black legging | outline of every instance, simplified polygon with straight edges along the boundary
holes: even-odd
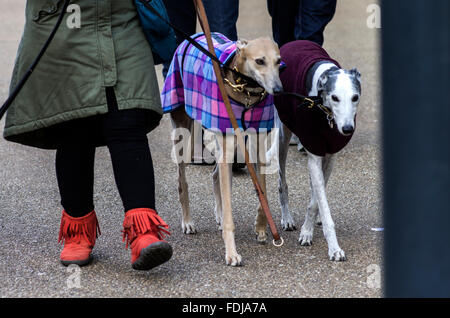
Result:
[[[125,212],[135,208],[148,208],[155,209],[155,189],[153,164],[146,134],[144,110],[137,109],[123,110],[118,110],[115,95],[112,88],[107,88],[106,93],[109,111],[106,115],[98,115],[94,123],[99,126],[94,129],[89,124],[83,125],[83,120],[78,120],[73,123],[69,122],[64,127],[64,138],[56,152],[56,172],[61,198],[61,203],[65,211],[72,217],[80,217],[86,215],[94,209],[93,196],[95,147],[92,134],[100,134],[108,147],[111,157],[116,184],[124,206]]]

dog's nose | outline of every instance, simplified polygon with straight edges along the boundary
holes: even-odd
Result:
[[[283,92],[283,86],[281,85],[276,85],[274,88],[274,93],[279,93]]]
[[[347,135],[353,133],[354,129],[355,128],[351,125],[346,125],[342,127],[342,129],[343,133]]]

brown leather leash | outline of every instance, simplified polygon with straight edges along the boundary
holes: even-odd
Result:
[[[249,161],[249,155],[245,145],[244,139],[233,112],[228,95],[226,91],[225,86],[220,67],[216,60],[212,59],[214,70],[219,88],[229,117],[236,136],[238,144],[244,156],[246,165],[252,180],[262,208],[266,216],[273,238],[273,244],[278,247],[281,247],[285,242],[278,232],[270,211],[266,195],[262,190],[253,165]],[[210,53],[215,56],[215,53],[208,21],[202,0],[193,0],[197,13],[201,27],[205,35]],[[281,243],[275,243],[279,241]]]

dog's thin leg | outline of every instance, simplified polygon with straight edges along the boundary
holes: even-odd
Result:
[[[185,234],[196,234],[196,229],[191,219],[190,212],[188,188],[185,171],[186,160],[190,159],[191,153],[191,140],[182,140],[185,138],[190,138],[189,130],[191,127],[192,120],[188,117],[183,108],[178,109],[170,114],[173,129],[184,129],[188,133],[183,135],[182,139],[173,140],[175,145],[181,141],[185,146],[181,148],[180,161],[177,165],[179,198],[182,209],[182,229]],[[189,158],[186,158],[186,154],[188,154]]]
[[[231,203],[231,175],[232,163],[219,163],[219,169],[220,187],[222,198],[222,211],[223,215],[222,224],[222,235],[224,240],[226,252],[225,259],[227,265],[236,266],[240,266],[242,260],[241,256],[237,252],[235,242],[235,226],[233,221]]]
[[[178,180],[179,184],[178,187],[179,197],[182,209],[182,229],[185,234],[195,234],[196,230],[193,221],[191,220],[190,213],[188,186],[186,179],[185,170],[185,163],[179,163],[178,166]]]
[[[267,195],[266,188],[266,178],[264,169],[266,164],[266,137],[263,133],[258,136],[258,163],[256,167],[257,176],[261,186],[261,190]],[[266,243],[267,239],[267,227],[268,223],[267,218],[260,204],[259,206],[255,222],[255,231],[257,235],[257,241],[262,244]]]
[[[235,241],[235,227],[232,215],[231,193],[232,181],[232,163],[228,163],[226,159],[228,154],[233,156],[233,152],[228,151],[226,147],[227,142],[225,141],[230,138],[223,138],[223,158],[218,162],[219,170],[219,175],[223,218],[222,219],[222,235],[224,240],[226,253],[225,255],[226,265],[239,266],[242,264],[242,257],[237,253]]]
[[[314,229],[314,221],[316,221],[316,224],[321,224],[318,203],[317,204],[316,194],[314,193],[314,189],[312,185],[311,177],[309,177],[310,183],[311,197],[310,202],[308,206],[304,223],[301,229],[299,240],[300,244],[304,246],[308,246],[312,244],[313,235]],[[322,158],[322,167],[324,178],[325,184],[325,188],[331,173],[334,160],[334,155],[328,155]]]
[[[311,246],[312,242],[314,230],[314,222],[318,216],[319,212],[315,193],[314,192],[314,188],[312,185],[311,176],[310,179],[310,189],[311,195],[310,202],[308,206],[306,214],[304,223],[301,228],[300,236],[299,237],[299,241],[302,246]]]
[[[215,200],[215,217],[220,231],[222,228],[222,203],[221,192],[219,174],[219,168],[217,164],[216,165],[214,169],[212,177],[213,183],[213,188]]]
[[[316,198],[323,227],[324,236],[328,244],[328,252],[330,260],[342,261],[346,260],[345,253],[339,246],[335,231],[335,226],[331,216],[330,209],[327,201],[325,189],[325,180],[323,168],[322,157],[316,156],[308,152],[308,167],[311,179],[312,193]]]
[[[278,182],[279,196],[282,214],[281,223],[283,230],[287,231],[291,231],[296,230],[296,226],[293,218],[289,211],[289,205],[288,186],[286,180],[286,176],[285,172],[286,168],[286,161],[288,153],[289,147],[289,142],[293,133],[284,125],[282,123],[280,128],[279,145],[279,180]]]
[[[334,163],[335,159],[334,161],[335,156],[333,155],[326,155],[323,159],[323,170],[325,181],[325,187],[328,183],[328,181],[332,171]],[[322,225],[322,224],[319,213],[316,213],[316,224],[318,225]]]
[[[268,223],[267,218],[261,206],[259,204],[258,211],[255,222],[255,231],[257,235],[257,241],[262,244],[266,243],[267,239],[267,227]],[[261,174],[260,171],[261,167],[257,168],[258,174],[258,179],[260,183],[261,189],[267,196],[266,189],[266,181],[265,174]]]

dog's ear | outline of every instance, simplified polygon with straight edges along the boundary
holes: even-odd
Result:
[[[352,74],[360,83],[361,81],[361,73],[355,68],[354,68],[350,70],[350,74]]]
[[[248,44],[248,41],[243,39],[239,39],[241,40],[236,41],[236,45],[238,52],[243,50]]]
[[[327,72],[324,72],[320,77],[318,81],[318,87],[317,85],[318,91],[323,91],[326,84],[328,80],[328,76]]]

